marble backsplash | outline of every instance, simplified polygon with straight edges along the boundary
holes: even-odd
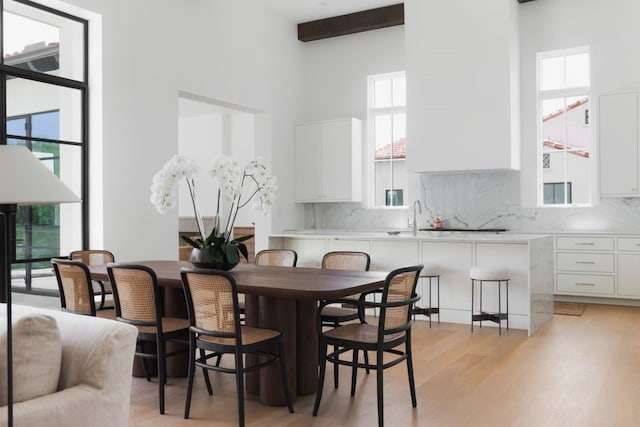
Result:
[[[541,233],[578,232],[602,232],[640,234],[640,198],[603,198],[593,207],[565,207],[529,208],[521,206],[520,172],[515,171],[445,174],[422,174],[420,180],[420,199],[423,213],[418,216],[418,227],[426,228],[438,215],[448,228],[505,228],[511,231]],[[362,203],[316,203],[305,205],[305,228],[320,229],[348,229],[357,230],[406,228],[413,213],[412,208],[393,208],[367,209]]]

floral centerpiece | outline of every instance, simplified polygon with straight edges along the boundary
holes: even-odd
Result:
[[[178,185],[181,179],[185,179],[188,187],[198,230],[198,237],[194,238],[183,236],[184,240],[194,248],[192,252],[192,263],[198,267],[208,267],[228,270],[238,264],[241,255],[247,260],[248,252],[244,242],[254,236],[249,234],[236,239],[232,238],[233,226],[239,210],[252,201],[255,208],[265,214],[274,202],[277,181],[260,157],[247,163],[244,167],[240,167],[236,161],[229,157],[223,156],[216,159],[208,173],[218,181],[216,216],[213,229],[207,234],[204,228],[204,223],[197,203],[195,179],[199,172],[199,167],[195,162],[182,155],[174,155],[153,177],[151,188],[151,201],[161,215],[176,205]],[[221,215],[221,197],[225,197],[230,203],[227,214]]]

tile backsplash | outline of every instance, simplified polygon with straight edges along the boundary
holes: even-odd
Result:
[[[422,214],[418,216],[418,224],[420,228],[426,227],[438,216],[443,219],[447,228],[502,228],[522,232],[583,232],[640,233],[640,198],[603,198],[593,207],[565,207],[531,208],[521,207],[520,186],[520,172],[515,171],[439,174],[421,174],[419,198],[422,204]],[[371,229],[406,228],[412,213],[412,208],[366,209],[362,203],[316,203],[305,205],[305,228],[326,229]]]

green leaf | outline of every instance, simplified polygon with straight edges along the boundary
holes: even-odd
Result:
[[[252,234],[250,235],[241,236],[233,240],[232,242],[238,243],[243,242],[250,239],[254,237],[254,235]]]
[[[240,253],[245,259],[248,263],[248,250],[245,244],[242,243],[238,243],[237,248]]]
[[[230,243],[225,244],[221,246],[226,256],[227,261],[230,263],[236,263],[239,261],[239,257],[238,246],[235,245]]]
[[[182,239],[187,243],[190,245],[195,248],[199,248],[203,247],[200,239],[198,239],[195,241],[189,237],[187,236],[182,236]]]

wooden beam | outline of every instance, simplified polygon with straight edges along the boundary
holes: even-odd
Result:
[[[397,4],[395,5],[387,6],[329,18],[298,24],[298,39],[304,42],[339,36],[404,24],[404,4]]]

